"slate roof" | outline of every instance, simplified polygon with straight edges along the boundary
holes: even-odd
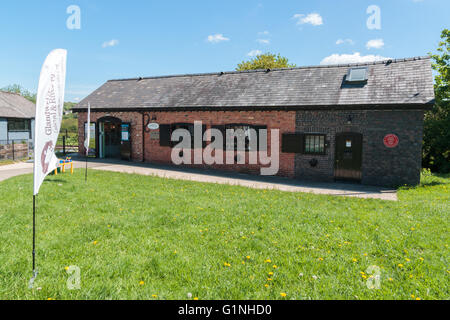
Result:
[[[35,104],[34,104],[25,98],[17,94],[0,91],[0,118],[9,118],[30,119],[35,118]]]
[[[428,56],[360,64],[302,67],[283,69],[182,75],[114,80],[110,80],[79,103],[75,111],[83,111],[90,101],[92,109],[114,110],[145,109],[157,110],[210,109],[246,109],[261,108],[265,109],[278,108],[329,108],[333,107],[378,106],[405,107],[430,105],[434,103],[434,94],[431,62]],[[368,66],[368,80],[366,84],[350,85],[343,81],[350,67]]]

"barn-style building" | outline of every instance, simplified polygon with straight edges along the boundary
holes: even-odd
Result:
[[[96,142],[93,152],[99,158],[116,157],[128,158],[133,161],[172,164],[171,156],[173,145],[170,140],[171,134],[177,127],[191,130],[195,121],[202,121],[204,131],[210,128],[225,129],[269,129],[268,147],[270,151],[270,129],[278,129],[280,134],[279,160],[281,165],[277,175],[303,180],[329,181],[344,180],[370,185],[386,186],[413,185],[420,182],[421,159],[424,112],[433,106],[434,94],[431,62],[429,56],[359,64],[303,67],[284,69],[165,76],[116,80],[110,80],[79,103],[74,111],[78,112],[80,153],[84,154],[84,143],[88,104],[91,104],[91,119]],[[259,174],[262,164],[218,164],[208,165],[203,163],[192,166]],[[254,151],[246,148],[247,155]],[[207,142],[200,147],[206,148]]]

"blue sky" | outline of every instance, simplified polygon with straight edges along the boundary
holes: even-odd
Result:
[[[162,1],[142,0],[115,1],[97,0],[47,0],[33,1],[18,0],[14,1],[2,1],[0,13],[0,31],[2,43],[0,53],[0,88],[14,83],[19,84],[32,91],[36,91],[41,67],[46,55],[54,48],[64,48],[68,50],[66,101],[79,101],[109,79],[174,74],[210,72],[234,70],[237,64],[260,52],[280,53],[299,66],[325,63],[354,62],[386,57],[395,58],[422,56],[436,49],[442,29],[449,28],[450,0],[321,0],[297,1],[229,0]],[[73,30],[67,29],[67,9],[71,4],[80,7],[81,28]],[[371,4],[381,8],[381,29],[368,29],[367,22],[369,15],[366,11]]]

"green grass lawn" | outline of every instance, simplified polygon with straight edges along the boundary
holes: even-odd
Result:
[[[72,176],[68,174],[48,177],[43,185],[38,201],[38,232],[37,259],[40,272],[33,291],[27,288],[31,272],[32,200],[32,176],[27,175],[0,182],[0,299],[186,299],[191,298],[205,299],[449,299],[449,247],[450,178],[426,175],[422,187],[400,189],[398,202],[257,190],[241,187],[170,180],[152,177],[92,171],[86,185],[82,169]],[[71,291],[66,288],[68,266],[78,266],[81,270],[81,289]],[[369,266],[380,267],[380,290],[368,289],[366,279],[370,279]]]

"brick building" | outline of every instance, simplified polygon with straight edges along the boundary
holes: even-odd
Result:
[[[82,101],[74,111],[78,112],[80,153],[84,153],[84,142],[88,102],[91,106],[92,130],[95,134],[95,147],[92,151],[98,157],[124,157],[134,161],[170,164],[173,145],[170,141],[171,133],[179,127],[192,131],[194,121],[203,121],[203,131],[213,128],[223,131],[227,129],[259,130],[265,129],[269,130],[267,148],[271,153],[271,129],[279,129],[279,175],[299,179],[323,181],[349,180],[371,185],[392,186],[407,184],[417,184],[420,180],[421,159],[424,111],[431,108],[434,102],[434,92],[430,58],[419,57],[361,64],[303,67],[286,69],[227,72],[113,80],[107,82]],[[204,167],[258,174],[262,164],[218,164],[208,165],[204,163],[192,166]],[[256,150],[245,145],[245,154],[247,158]],[[210,141],[199,147],[204,149]]]

